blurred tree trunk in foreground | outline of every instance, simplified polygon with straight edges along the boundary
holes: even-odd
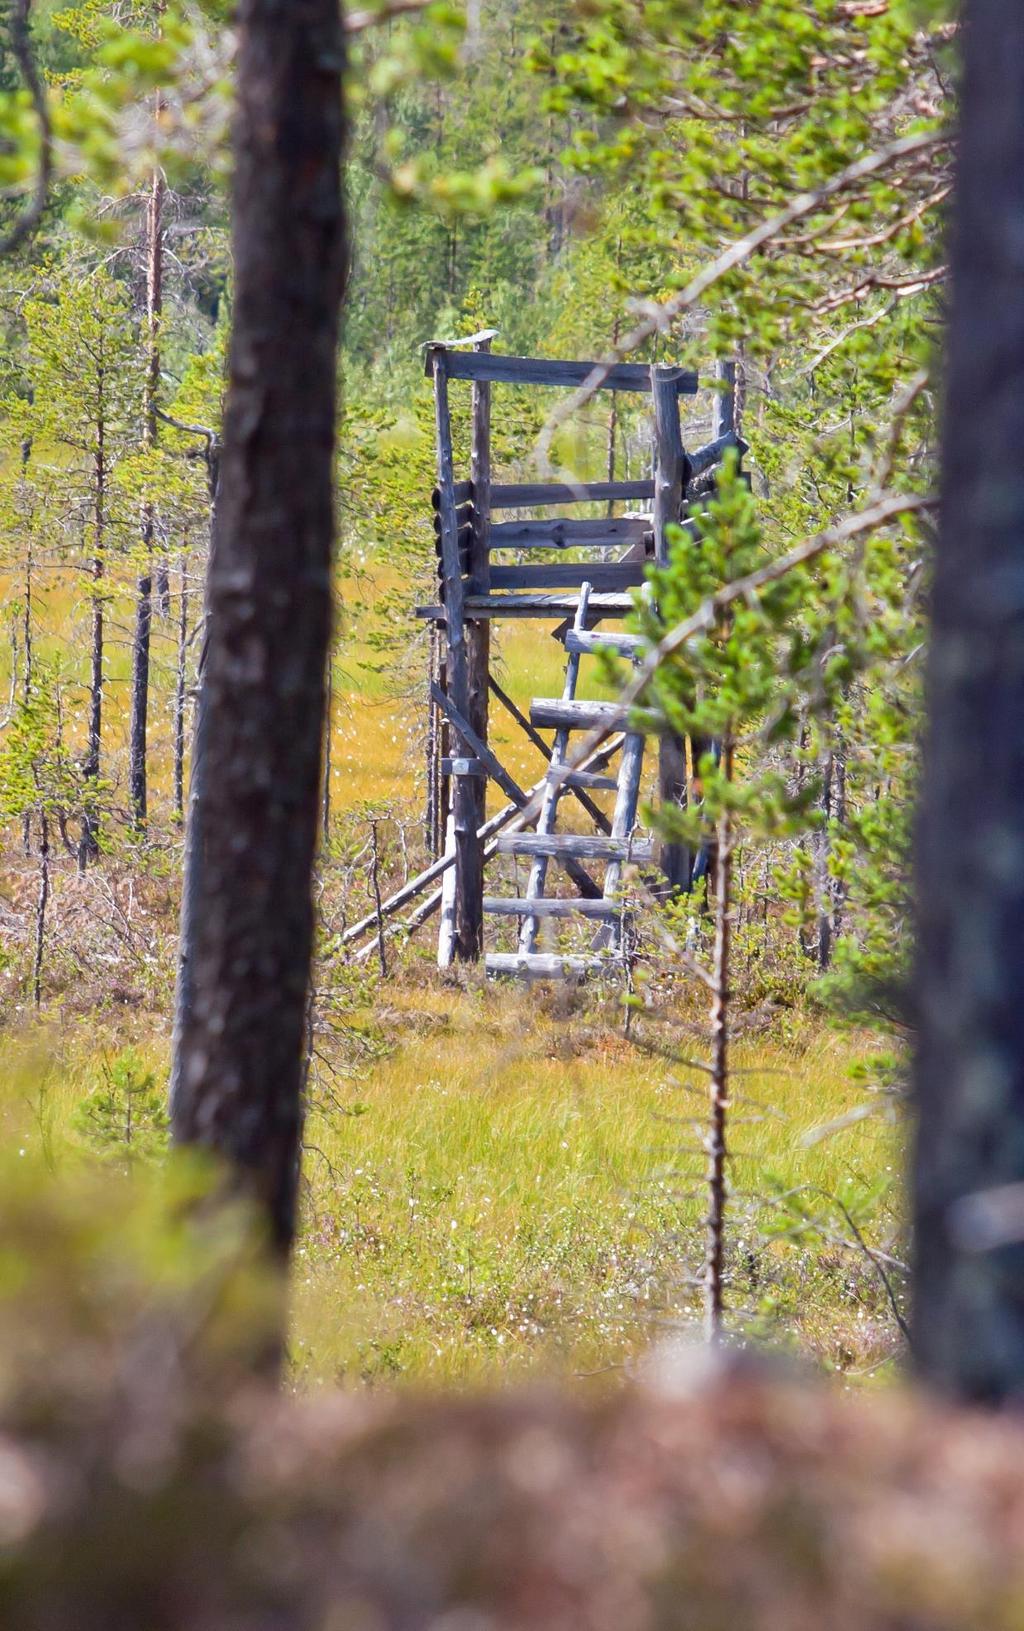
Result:
[[[179,992],[171,1115],[176,1140],[209,1148],[228,1162],[267,1214],[276,1247],[286,1255],[293,1237],[301,1126],[303,1041],[312,939],[311,877],[317,824],[325,675],[330,625],[337,336],[345,266],[345,223],[341,191],[343,34],[338,0],[241,0],[233,200],[235,293],[229,388],[216,525],[207,588],[209,628],[197,755],[202,758],[202,796],[191,809],[187,872],[201,877],[201,906],[189,928],[188,975]]]
[[[966,1398],[996,1401],[1024,1393],[1024,9],[994,0],[968,0],[963,12],[965,62],[951,264],[953,297],[949,334],[940,531],[935,565],[928,730],[918,843],[917,884],[919,923],[915,1286],[917,1363],[923,1377]]]

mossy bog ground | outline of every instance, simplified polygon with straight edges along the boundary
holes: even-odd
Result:
[[[629,1367],[664,1339],[695,1336],[701,1239],[701,1073],[651,1054],[643,1022],[636,1041],[623,1039],[614,997],[588,996],[590,1006],[474,984],[467,989],[407,978],[354,1018],[375,1042],[372,1063],[321,1072],[306,1141],[304,1227],[297,1255],[291,1350],[297,1382],[465,1382],[536,1370],[598,1376]],[[847,1074],[853,1048],[797,1018],[788,1033],[738,1044],[729,1271],[735,1323],[848,1373],[871,1374],[890,1359],[898,1345],[879,1279],[846,1230],[836,1203],[843,1203],[875,1239],[885,1235],[900,1149],[891,1125],[875,1116],[813,1143],[805,1135],[859,1105],[863,1093]],[[100,1087],[126,1039],[123,1024],[116,1033],[9,1037],[0,1046],[5,1143],[59,1165],[84,1159],[75,1108]],[[814,1224],[801,1229],[774,1196],[798,1191]],[[139,1056],[163,1078],[167,1046],[136,1037]]]

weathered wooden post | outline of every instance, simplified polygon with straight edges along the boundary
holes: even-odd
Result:
[[[436,682],[438,665],[437,655],[438,637],[437,625],[432,622],[428,625],[427,640],[426,734],[424,744],[425,801],[424,806],[424,843],[427,854],[433,859],[437,858],[439,846],[437,833],[439,788],[438,768],[439,760],[439,712],[430,695],[430,682]]]
[[[473,775],[461,775],[456,779],[471,838],[466,845],[466,864],[457,897],[456,926],[456,953],[461,961],[478,960],[483,950],[483,843],[477,836],[486,819],[486,775],[479,769]],[[479,378],[472,383],[472,439],[471,466],[474,524],[469,553],[469,590],[476,595],[490,591],[489,539],[491,503],[491,382]],[[485,745],[488,737],[490,645],[490,622],[487,618],[470,620],[466,626],[468,682],[467,720]],[[474,352],[490,352],[496,332],[484,331],[473,343]]]
[[[736,363],[731,360],[720,360],[716,362],[715,375],[717,386],[714,397],[712,421],[712,441],[716,440],[735,431],[736,413]]]
[[[678,398],[678,369],[653,366],[651,372],[655,448],[654,471],[653,524],[656,560],[661,566],[668,562],[668,527],[680,520],[686,473],[686,458],[682,444]],[[659,799],[662,806],[685,806],[687,802],[687,773],[685,740],[674,733],[668,732],[661,737],[659,752]],[[688,890],[690,886],[691,857],[688,845],[665,841],[661,845],[660,865],[670,889]]]
[[[441,549],[441,568],[445,611],[447,696],[465,722],[471,720],[470,663],[454,475],[446,348],[435,344],[429,348],[434,385],[437,444],[437,509]],[[438,956],[439,967],[449,967],[452,961],[478,960],[482,948],[483,852],[477,836],[480,792],[469,775],[453,776],[449,830],[455,858],[452,910],[443,916]],[[463,759],[474,758],[473,748],[458,730],[452,730],[452,757]],[[474,646],[474,678],[478,685],[479,642]],[[486,711],[486,668],[482,688]]]

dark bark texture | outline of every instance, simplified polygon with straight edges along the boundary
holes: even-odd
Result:
[[[994,1402],[1024,1392],[1024,1192],[1006,1187],[1024,1184],[1024,586],[1024,9],[994,0],[968,0],[965,9],[960,153],[951,252],[953,293],[949,336],[940,523],[935,569],[925,765],[918,839],[918,923],[915,1222],[915,1340],[918,1369],[931,1381],[960,1396]],[[1017,1228],[1005,1227],[1016,1194]]]
[[[303,1046],[313,927],[311,882],[317,824],[330,619],[337,336],[346,257],[341,181],[343,33],[338,0],[241,0],[233,197],[236,288],[228,405],[207,599],[209,622],[197,753],[203,755],[203,797],[191,809],[189,869],[198,869],[202,888],[193,924],[187,1002],[179,1006],[172,1117],[176,1140],[205,1146],[227,1160],[266,1212],[278,1250],[287,1252],[293,1236],[301,1126]]]

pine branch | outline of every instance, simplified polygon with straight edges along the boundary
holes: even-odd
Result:
[[[708,598],[690,616],[670,630],[649,653],[630,684],[624,689],[616,710],[585,736],[571,760],[549,772],[549,784],[559,785],[603,744],[610,735],[626,727],[631,709],[637,705],[661,665],[694,638],[712,630],[728,607],[740,600],[753,601],[760,591],[831,549],[884,526],[904,515],[930,512],[937,501],[929,495],[883,493],[863,511],[807,539],[783,555],[752,572],[727,584]],[[526,823],[540,811],[539,796],[526,805],[520,815]]]
[[[53,167],[53,145],[52,128],[46,93],[33,56],[29,26],[30,0],[13,0],[10,27],[11,48],[30,96],[39,127],[40,151],[33,199],[18,220],[0,241],[0,256],[10,255],[33,232],[41,219],[47,203]]]
[[[859,302],[874,290],[894,290],[899,298],[907,298],[946,280],[949,267],[942,265],[929,272],[914,274],[906,278],[898,278],[872,273],[848,288],[813,303],[809,309],[816,314],[829,313],[849,304]]]
[[[203,425],[185,423],[157,407],[155,412],[158,419],[183,433],[196,435],[204,437],[208,442],[215,442],[217,438],[217,432],[211,428]]]
[[[795,223],[816,213],[828,200],[904,161],[949,145],[951,138],[946,132],[927,132],[901,138],[855,161],[817,188],[798,194],[790,204],[738,239],[699,272],[686,287],[665,301],[645,304],[642,319],[549,418],[537,446],[538,460],[544,471],[550,471],[550,450],[559,428],[600,390],[612,368],[653,336],[668,331],[682,315],[698,303],[717,282],[747,262]]]
[[[379,25],[384,24],[400,16],[423,11],[431,0],[388,0],[387,4],[378,9],[354,12],[347,15],[344,21],[345,34],[357,34]]]

